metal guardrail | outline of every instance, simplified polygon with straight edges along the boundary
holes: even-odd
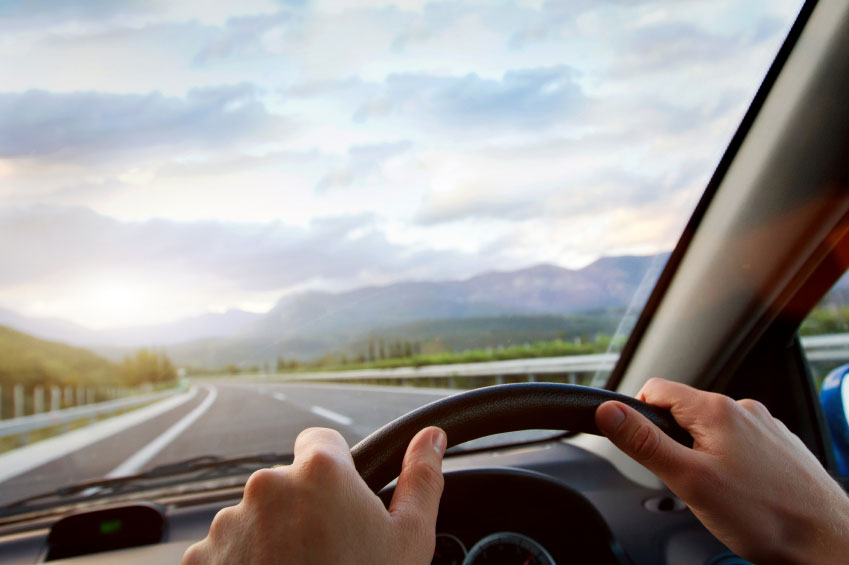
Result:
[[[809,361],[849,361],[849,333],[844,333],[840,334],[830,334],[810,336],[805,336],[801,338],[801,343],[804,350]]]
[[[503,376],[593,372],[601,370],[611,370],[618,359],[618,354],[593,354],[557,357],[519,359],[487,362],[406,367],[386,369],[369,369],[346,371],[330,371],[292,374],[292,378],[300,381],[348,379],[401,379],[467,377],[486,376]]]
[[[53,411],[4,420],[0,421],[0,438],[15,435],[21,436],[20,444],[25,444],[27,433],[37,430],[57,426],[65,426],[75,421],[86,419],[92,419],[105,414],[109,414],[166,398],[178,392],[181,389],[172,389],[164,391],[140,395]]]
[[[345,371],[329,371],[291,374],[285,376],[298,381],[347,380],[400,380],[428,378],[433,379],[449,379],[453,377],[501,377],[542,375],[603,372],[612,370],[618,359],[618,354],[614,353],[597,354],[471,363],[435,365],[416,367],[406,367],[387,369],[369,369]],[[849,333],[801,337],[801,342],[808,359],[812,361],[849,361]]]

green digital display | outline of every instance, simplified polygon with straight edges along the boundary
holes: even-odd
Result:
[[[99,527],[100,533],[106,535],[115,533],[121,530],[122,526],[122,520],[118,519],[113,520],[109,520],[101,522]]]

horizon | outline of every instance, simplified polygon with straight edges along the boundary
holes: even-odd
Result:
[[[370,289],[379,289],[398,285],[422,283],[442,284],[447,283],[462,283],[481,277],[494,274],[508,274],[535,269],[541,267],[552,267],[571,272],[579,272],[604,259],[643,258],[652,258],[671,253],[671,249],[652,254],[642,255],[631,254],[602,256],[579,268],[570,268],[550,263],[539,263],[510,270],[487,270],[466,277],[451,279],[406,279],[383,284],[367,285],[336,291],[330,291],[309,289],[301,290],[280,296],[278,300],[267,310],[255,311],[233,308],[221,311],[207,311],[183,317],[152,324],[133,325],[105,328],[96,328],[64,318],[27,316],[13,309],[0,306],[0,309],[32,321],[53,321],[72,324],[88,331],[97,332],[132,330],[168,326],[210,316],[243,313],[261,317],[269,314],[287,297],[295,298],[310,293],[321,293],[333,296]],[[5,326],[17,331],[21,331],[12,326]],[[0,326],[4,326],[1,319]]]
[[[566,6],[532,0],[450,2],[369,0],[352,6],[339,0],[225,2],[175,5],[160,0],[96,3],[72,0],[49,12],[36,3],[14,0],[0,5],[0,140],[0,239],[11,244],[0,247],[0,306],[28,317],[64,319],[95,330],[148,326],[229,309],[268,312],[281,297],[306,290],[335,291],[420,279],[451,280],[545,263],[575,269],[606,256],[655,254],[673,247],[799,9],[796,0],[754,0],[745,4],[699,0],[682,5],[652,2],[629,5],[590,3]]]

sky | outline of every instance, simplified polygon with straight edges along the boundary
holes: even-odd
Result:
[[[307,289],[339,290],[403,280],[445,280],[545,263],[578,269],[601,256],[654,253],[672,248],[798,11],[799,0],[482,0],[478,1],[378,0],[252,0],[228,1],[0,0],[0,306],[30,316],[64,318],[95,329],[155,323],[234,308],[265,312],[282,296]]]

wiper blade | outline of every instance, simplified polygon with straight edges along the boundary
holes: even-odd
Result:
[[[0,511],[0,516],[8,514],[15,510],[29,505],[34,502],[51,498],[65,499],[80,494],[79,499],[99,498],[123,493],[213,478],[236,474],[244,470],[252,470],[278,464],[290,464],[293,460],[293,454],[264,453],[231,458],[224,458],[214,455],[197,456],[182,461],[161,465],[144,472],[125,476],[90,480],[59,488],[51,491],[21,499],[4,506]],[[158,479],[181,476],[191,473],[199,474],[188,481],[184,479],[163,485]]]

